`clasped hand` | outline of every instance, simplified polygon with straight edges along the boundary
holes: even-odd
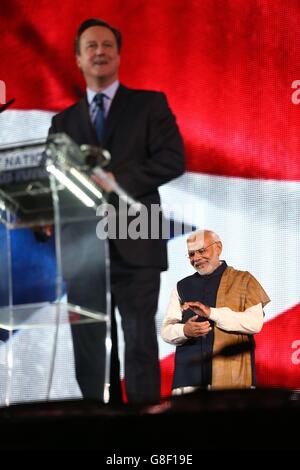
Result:
[[[210,325],[209,321],[198,322],[197,320],[199,316],[209,318],[210,314],[210,307],[205,305],[200,302],[186,302],[181,306],[182,312],[186,310],[191,309],[196,315],[192,317],[185,323],[184,328],[184,333],[186,337],[195,337],[204,336],[209,333],[212,329]]]

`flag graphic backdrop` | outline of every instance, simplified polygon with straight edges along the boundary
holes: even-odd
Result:
[[[121,64],[121,81],[128,86],[165,91],[183,134],[186,148],[187,174],[161,189],[163,204],[168,205],[181,201],[195,210],[193,214],[186,211],[185,220],[192,225],[215,230],[224,241],[224,257],[229,265],[252,272],[266,289],[272,301],[265,309],[265,327],[255,338],[258,385],[300,387],[300,294],[299,254],[300,152],[300,107],[292,102],[292,82],[300,78],[300,6],[297,0],[188,0],[156,0],[64,1],[2,0],[0,22],[2,37],[0,56],[0,79],[6,83],[7,100],[17,98],[12,108],[0,115],[0,143],[17,141],[46,135],[52,114],[72,104],[84,90],[84,83],[74,61],[73,42],[78,25],[87,17],[101,17],[122,30],[124,39]],[[169,242],[170,271],[163,274],[158,316],[159,327],[172,288],[179,279],[192,272],[185,258],[185,237],[176,237]],[[159,340],[163,374],[163,393],[169,391],[172,369],[173,348]],[[180,218],[175,209],[174,218]]]

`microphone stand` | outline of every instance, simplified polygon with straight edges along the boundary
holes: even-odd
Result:
[[[0,107],[0,113],[4,112],[7,108],[13,104],[15,100],[15,98],[13,98],[6,103]]]

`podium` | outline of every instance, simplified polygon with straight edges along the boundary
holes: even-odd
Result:
[[[91,397],[106,403],[109,399],[110,341],[110,291],[108,243],[96,237],[96,228],[99,218],[96,214],[97,207],[103,203],[102,192],[90,177],[85,156],[94,149],[80,148],[65,134],[57,134],[49,137],[47,141],[31,141],[0,147],[0,406],[18,403]],[[103,166],[109,159],[109,155],[99,151],[98,159]]]

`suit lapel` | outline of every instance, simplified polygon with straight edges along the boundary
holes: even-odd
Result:
[[[107,117],[103,142],[103,148],[109,148],[109,141],[111,138],[116,127],[122,116],[126,115],[126,106],[128,97],[130,96],[131,90],[121,85],[120,85],[113,100]],[[76,111],[76,139],[77,144],[88,143],[91,145],[99,146],[99,144],[96,133],[90,118],[89,112],[89,108],[86,95],[78,103],[78,107]]]
[[[110,110],[107,118],[104,136],[104,141],[103,143],[105,147],[111,137],[116,126],[122,115],[124,115],[126,110],[126,106],[127,100],[131,92],[131,90],[127,88],[122,85],[120,85],[112,102]]]

